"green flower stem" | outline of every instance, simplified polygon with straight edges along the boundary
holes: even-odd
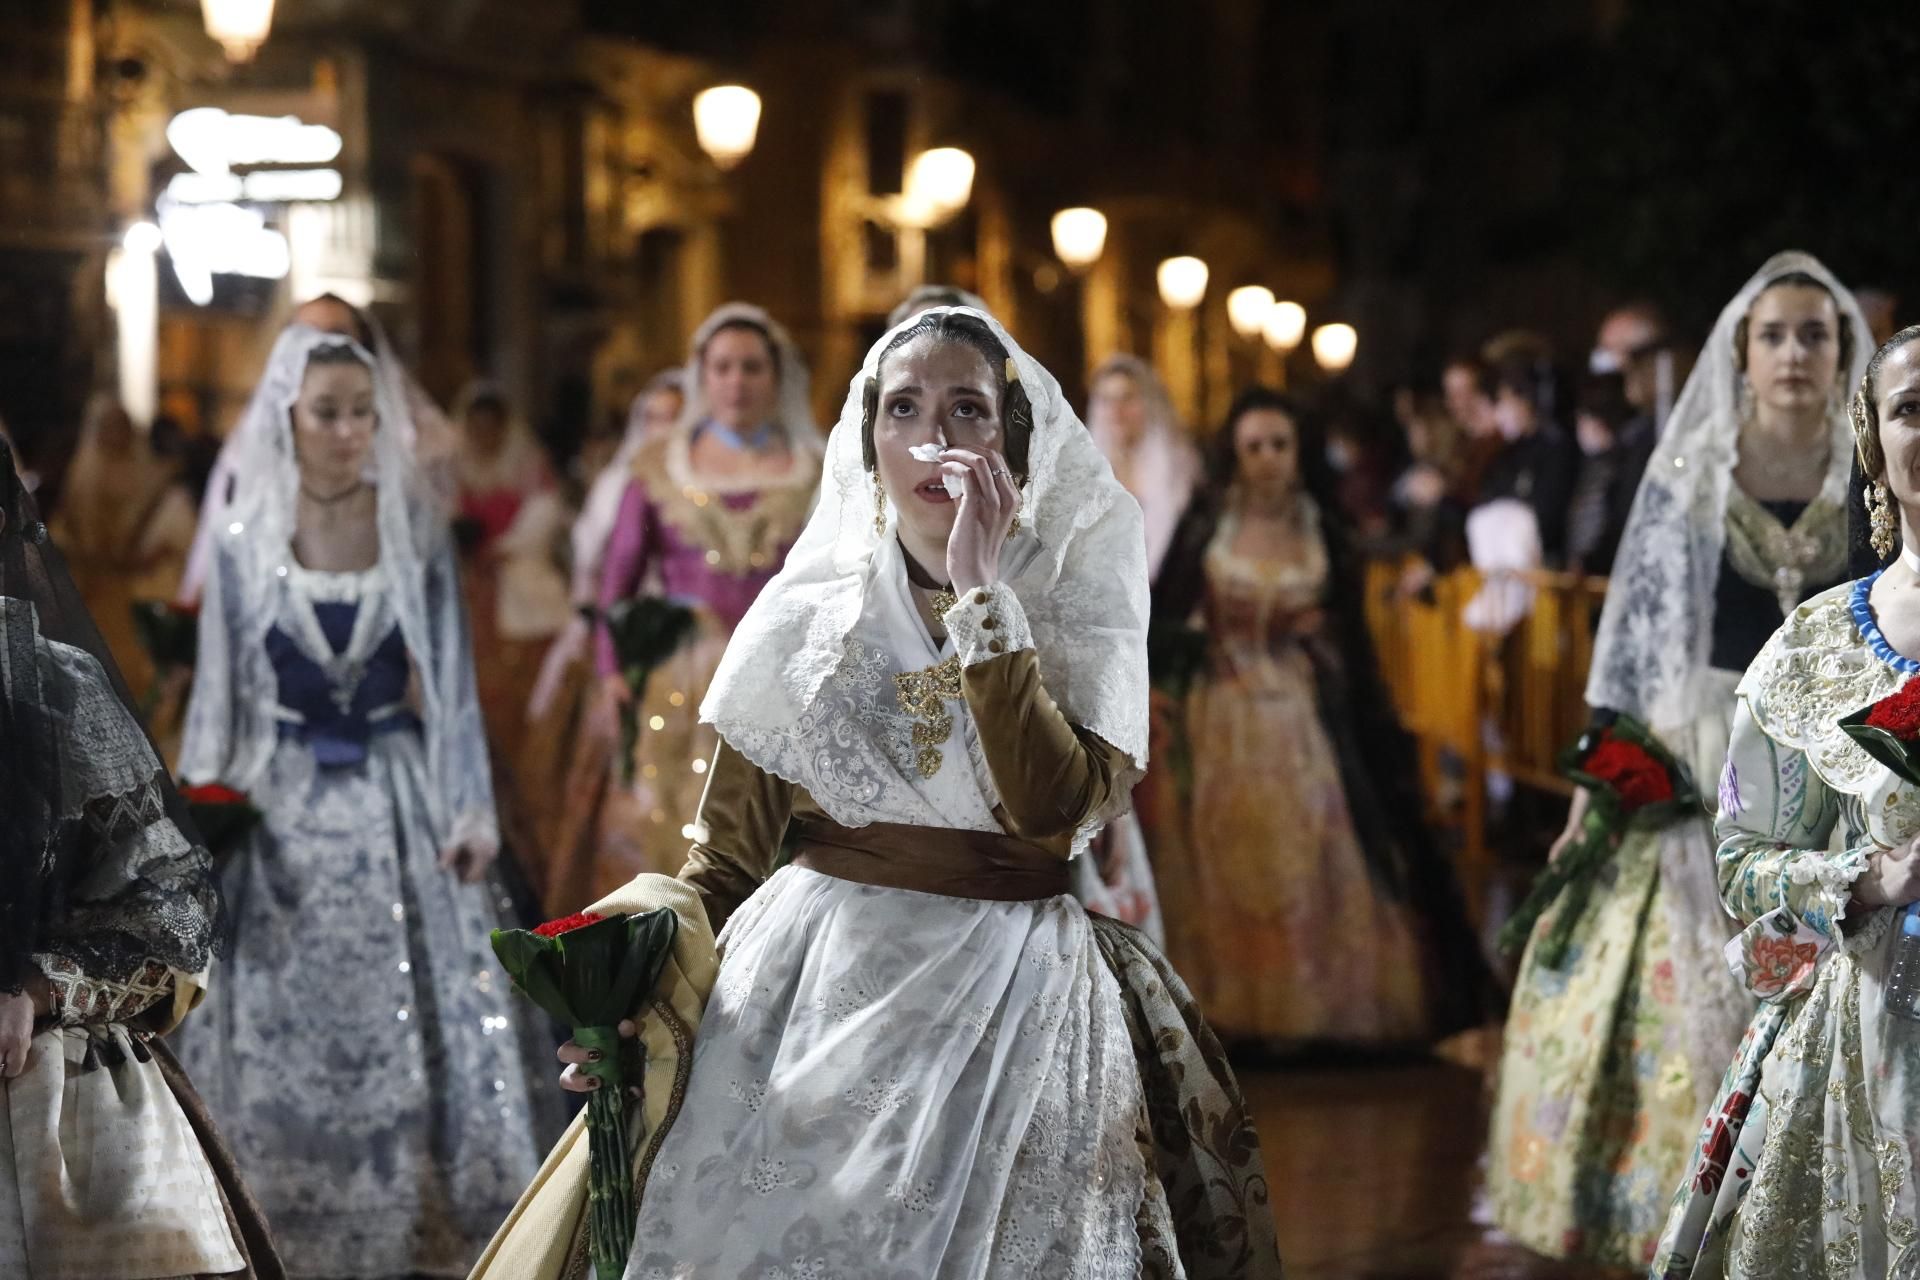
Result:
[[[1594,879],[1617,845],[1615,835],[1620,822],[1616,803],[1609,791],[1594,792],[1578,835],[1537,879],[1531,892],[1502,929],[1499,938],[1500,949],[1509,953],[1525,944],[1539,918],[1557,904],[1558,908],[1549,930],[1536,949],[1536,959],[1545,967],[1557,969],[1564,963],[1573,927],[1591,896]]]
[[[620,1280],[625,1271],[635,1226],[624,1075],[620,1067],[621,1045],[617,1027],[574,1027],[573,1040],[582,1048],[600,1051],[600,1060],[586,1064],[581,1072],[600,1081],[600,1087],[589,1095],[586,1122],[589,1141],[589,1252],[598,1280]]]

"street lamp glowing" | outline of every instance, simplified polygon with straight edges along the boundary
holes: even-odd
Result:
[[[902,220],[909,225],[925,228],[934,226],[953,216],[969,203],[977,164],[968,151],[954,147],[938,147],[920,153],[909,163],[900,204]]]
[[[1352,364],[1357,346],[1357,334],[1355,328],[1346,324],[1337,323],[1319,326],[1312,335],[1312,348],[1315,361],[1322,370],[1330,374],[1342,373]]]
[[[706,89],[695,97],[693,106],[696,135],[700,146],[721,170],[731,170],[751,153],[755,145],[762,109],[761,98],[752,90],[742,85],[723,85]]]
[[[1228,294],[1227,305],[1229,319],[1234,331],[1242,338],[1256,338],[1261,335],[1266,318],[1277,303],[1271,289],[1258,285],[1248,285],[1236,288]]]
[[[1083,270],[1093,265],[1103,254],[1108,229],[1107,218],[1096,209],[1085,207],[1062,209],[1054,215],[1050,225],[1055,255],[1070,269]]]
[[[274,0],[201,0],[204,27],[211,38],[221,44],[228,58],[235,62],[248,62],[270,33],[274,9]]]
[[[1290,301],[1281,301],[1274,304],[1263,319],[1262,332],[1269,347],[1284,354],[1297,348],[1304,337],[1307,317],[1304,307]]]
[[[1198,306],[1205,295],[1210,271],[1205,262],[1193,256],[1178,256],[1161,261],[1157,270],[1157,283],[1160,296],[1165,305],[1174,310],[1187,310]]]

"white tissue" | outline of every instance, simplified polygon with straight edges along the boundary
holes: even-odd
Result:
[[[939,461],[942,448],[938,444],[928,443],[910,447],[909,454],[916,460],[930,463]],[[941,477],[943,484],[951,498],[958,499],[965,495],[965,476],[943,472]]]

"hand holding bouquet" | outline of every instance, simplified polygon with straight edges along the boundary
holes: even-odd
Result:
[[[1866,708],[1841,718],[1838,722],[1844,732],[1906,785],[1920,787],[1920,680],[1910,679],[1900,690]],[[1920,1022],[1920,903],[1908,903],[1900,913],[1884,1001],[1886,1011]]]
[[[621,745],[620,756],[623,784],[631,785],[634,774],[633,754],[638,740],[638,724],[646,683],[653,670],[670,659],[695,632],[698,620],[691,609],[660,598],[637,597],[610,605],[602,614],[620,670],[620,674],[631,694],[620,706]]]
[[[190,673],[196,664],[197,652],[198,607],[169,601],[143,600],[134,603],[131,608],[136,638],[154,666],[154,677],[148,689],[143,692],[140,711],[143,718],[150,717],[171,680],[182,673]]]
[[[534,930],[494,930],[492,949],[516,986],[551,1017],[571,1027],[574,1043],[599,1055],[579,1069],[601,1082],[588,1098],[586,1124],[589,1141],[589,1251],[598,1280],[617,1280],[624,1273],[634,1230],[631,1159],[626,1124],[627,1101],[618,1026],[655,987],[671,953],[679,921],[670,909],[661,909],[637,916],[584,913],[543,924]]]
[[[1528,896],[1502,929],[1498,941],[1503,952],[1523,947],[1539,918],[1558,902],[1558,913],[1535,955],[1545,967],[1558,968],[1564,964],[1572,930],[1591,894],[1596,874],[1628,830],[1653,830],[1700,811],[1700,800],[1685,767],[1640,723],[1624,715],[1607,727],[1587,731],[1561,759],[1562,773],[1589,791],[1589,804],[1578,834],[1540,875]]]

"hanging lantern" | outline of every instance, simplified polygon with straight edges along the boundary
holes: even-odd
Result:
[[[1087,207],[1062,209],[1054,215],[1051,224],[1052,241],[1056,255],[1068,268],[1077,271],[1091,267],[1103,255],[1108,227],[1106,217],[1096,209]]]
[[[271,28],[275,0],[201,0],[204,26],[208,35],[222,46],[228,58],[235,62],[248,62],[267,38]]]
[[[1269,347],[1284,354],[1297,348],[1304,337],[1307,318],[1305,309],[1299,304],[1289,301],[1275,302],[1263,319],[1262,332]]]
[[[1357,348],[1357,332],[1352,326],[1341,323],[1321,325],[1313,332],[1312,348],[1315,361],[1324,372],[1334,375],[1343,372],[1352,364]]]
[[[1161,261],[1157,270],[1158,290],[1163,303],[1171,309],[1186,310],[1196,308],[1204,297],[1208,285],[1209,270],[1205,262],[1193,256],[1178,256]]]
[[[722,171],[731,170],[749,155],[754,148],[762,112],[761,98],[752,90],[742,85],[722,85],[703,90],[693,101],[694,122],[699,145]]]
[[[1261,335],[1268,314],[1277,303],[1271,289],[1258,285],[1248,285],[1236,288],[1229,293],[1227,300],[1229,320],[1235,332],[1243,338],[1252,339]]]

